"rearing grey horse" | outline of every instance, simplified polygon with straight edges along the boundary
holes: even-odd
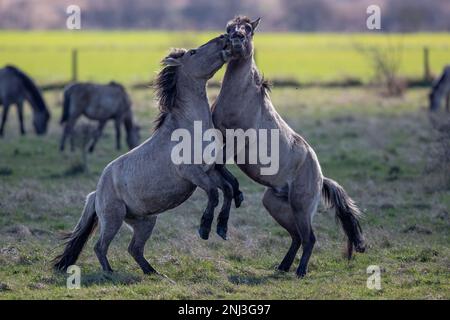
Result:
[[[178,206],[188,199],[198,186],[208,194],[208,203],[204,217],[213,219],[214,209],[218,204],[218,187],[224,192],[224,201],[219,217],[226,219],[229,213],[233,192],[231,187],[214,168],[214,164],[175,164],[171,158],[172,150],[178,143],[172,140],[172,133],[177,129],[187,130],[194,137],[194,121],[201,121],[204,130],[213,128],[212,117],[206,94],[206,83],[223,65],[229,56],[229,51],[223,51],[228,43],[226,37],[222,36],[213,39],[196,49],[187,51],[182,49],[172,51],[163,61],[164,67],[157,77],[156,87],[161,113],[157,120],[156,129],[151,137],[141,145],[113,161],[105,168],[98,182],[96,190],[87,196],[86,204],[79,222],[69,237],[63,254],[58,257],[54,268],[62,270],[75,263],[86,241],[98,223],[100,227],[100,237],[95,246],[95,252],[104,271],[112,271],[107,256],[109,245],[124,221],[132,227],[134,231],[128,250],[145,273],[155,273],[155,270],[144,257],[144,247],[154,228],[158,214]]]
[[[234,54],[227,67],[220,92],[213,106],[213,120],[216,128],[224,134],[226,129],[254,129],[279,130],[279,171],[272,175],[262,175],[260,169],[266,167],[258,156],[257,164],[238,164],[239,168],[253,180],[267,187],[263,200],[264,206],[278,223],[288,231],[292,239],[290,248],[278,268],[283,271],[288,271],[301,245],[303,250],[299,266],[296,272],[299,277],[305,276],[308,262],[316,240],[311,223],[321,198],[336,208],[336,216],[340,221],[348,238],[348,256],[351,257],[353,248],[362,253],[365,249],[364,241],[358,219],[360,211],[352,200],[338,183],[322,175],[320,164],[312,147],[283,120],[272,105],[267,86],[256,66],[253,55],[253,36],[260,20],[252,21],[246,17],[238,17],[228,23],[227,30]],[[249,154],[250,144],[246,143],[244,153]],[[225,143],[234,143],[232,140]]]
[[[24,72],[13,66],[6,66],[0,70],[0,105],[3,105],[3,113],[0,126],[0,136],[3,136],[4,130],[4,126],[6,122],[10,106],[15,103],[17,107],[20,128],[20,132],[23,136],[25,134],[25,130],[23,114],[23,103],[26,99],[30,104],[33,111],[33,124],[36,134],[41,135],[45,134],[47,130],[48,122],[50,118],[50,114],[40,91],[31,78],[27,76]]]

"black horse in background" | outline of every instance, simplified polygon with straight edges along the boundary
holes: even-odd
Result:
[[[45,134],[47,130],[50,114],[40,91],[31,78],[27,76],[24,72],[13,66],[7,66],[0,69],[0,106],[3,105],[3,112],[0,127],[0,136],[3,136],[4,128],[7,118],[10,106],[15,103],[17,107],[21,134],[25,135],[25,129],[23,117],[23,104],[26,99],[29,102],[33,111],[33,124],[36,134],[41,135]]]

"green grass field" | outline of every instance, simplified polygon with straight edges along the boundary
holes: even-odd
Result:
[[[79,80],[109,81],[113,79],[130,83],[151,80],[159,68],[158,64],[171,47],[196,47],[219,33],[167,32],[126,32],[64,31],[26,32],[0,31],[0,66],[9,63],[16,64],[44,83],[69,80],[71,72],[71,48],[79,48]],[[423,46],[429,47],[431,70],[437,75],[449,61],[450,51],[450,33],[436,34],[423,33],[402,35],[370,34],[328,34],[262,33],[255,36],[258,64],[262,72],[269,78],[293,79],[304,82],[339,81],[352,78],[367,82],[374,76],[369,60],[354,48],[358,46],[373,46],[388,48],[403,46],[401,72],[402,76],[420,78],[423,74]],[[215,79],[220,79],[220,72]]]
[[[446,167],[428,170],[437,158],[434,152],[440,141],[430,124],[425,107],[427,89],[409,89],[403,98],[386,98],[369,89],[333,89],[313,88],[302,90],[274,88],[272,95],[275,106],[288,123],[308,140],[317,152],[324,174],[340,182],[359,204],[365,215],[362,224],[368,243],[368,251],[348,262],[343,258],[344,237],[334,220],[334,213],[321,207],[313,222],[318,241],[311,259],[308,276],[301,281],[296,278],[293,271],[284,274],[274,271],[289,246],[288,234],[272,220],[261,204],[262,188],[233,168],[241,183],[246,199],[241,209],[232,209],[230,221],[230,239],[225,242],[213,233],[208,241],[201,240],[196,232],[206,201],[205,193],[198,191],[184,205],[160,216],[153,235],[146,247],[146,256],[158,270],[166,274],[174,283],[152,276],[144,276],[126,251],[131,235],[127,228],[123,228],[111,246],[109,257],[115,272],[112,276],[103,274],[93,252],[93,240],[89,241],[78,263],[82,271],[81,290],[67,290],[66,275],[53,273],[49,260],[62,248],[57,248],[59,232],[70,230],[79,218],[86,194],[94,189],[98,178],[105,165],[120,154],[114,148],[112,124],[108,127],[94,155],[90,157],[90,174],[74,174],[72,169],[77,162],[78,153],[59,154],[58,143],[61,132],[58,122],[60,115],[60,92],[49,92],[45,94],[53,115],[48,136],[36,137],[31,131],[31,116],[27,114],[29,135],[20,137],[13,111],[5,132],[6,136],[0,143],[0,299],[84,299],[193,299],[362,299],[450,299],[450,239],[449,228],[450,194],[448,181],[442,181]],[[156,110],[152,91],[131,91],[137,118],[148,136]],[[380,265],[382,291],[371,290],[366,287],[368,265]],[[67,45],[61,34],[54,34],[62,46]],[[127,41],[136,42],[136,36]]]

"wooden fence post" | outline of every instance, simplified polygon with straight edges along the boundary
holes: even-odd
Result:
[[[431,75],[429,61],[429,48],[425,46],[423,51],[424,53],[424,81],[428,82],[431,81]]]
[[[76,82],[78,78],[78,50],[76,49],[72,49],[72,59],[71,63],[72,71],[71,69],[72,75],[72,82]]]

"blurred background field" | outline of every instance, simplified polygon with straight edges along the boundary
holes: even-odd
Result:
[[[14,64],[25,70],[43,84],[68,81],[72,78],[72,49],[78,49],[77,70],[79,81],[105,81],[116,80],[129,84],[144,83],[153,79],[159,67],[159,62],[172,47],[194,48],[221,32],[113,31],[71,31],[36,31],[30,32],[8,31],[0,31],[0,65]],[[406,78],[421,79],[424,73],[424,48],[428,48],[430,70],[432,74],[438,74],[447,63],[450,56],[450,33],[384,34],[275,33],[260,33],[255,36],[256,56],[260,69],[268,79],[281,81],[294,80],[301,83],[316,83],[356,81],[367,83],[372,81],[375,73],[370,60],[358,48],[376,48],[387,51],[397,50],[401,60],[399,73]],[[219,80],[223,74],[223,70],[216,75],[215,79]]]

